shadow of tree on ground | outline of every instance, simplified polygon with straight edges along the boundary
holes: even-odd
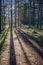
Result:
[[[12,31],[10,31],[10,64],[8,65],[16,65],[16,59],[14,46],[13,37]]]

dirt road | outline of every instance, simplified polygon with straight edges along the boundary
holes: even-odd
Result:
[[[23,39],[22,35],[20,35],[18,31],[14,32],[14,31],[11,33],[9,32],[6,40],[8,45],[7,46],[7,47],[1,55],[1,64],[0,65],[43,65],[43,59],[35,50],[29,43],[24,40],[26,39]]]

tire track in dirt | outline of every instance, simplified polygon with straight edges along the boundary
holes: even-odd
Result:
[[[15,45],[15,49],[16,61],[17,65],[31,65],[30,61],[28,60],[22,47],[21,46],[20,42],[16,33],[16,36],[14,33],[15,36],[14,37],[15,41],[13,42],[15,42],[14,47]]]
[[[38,55],[34,49],[35,48],[33,48],[29,45],[27,45],[25,41],[25,44],[23,40],[25,39],[22,39],[19,33],[18,34],[19,41],[22,43],[20,43],[22,48],[25,53],[26,56],[27,54],[28,59],[31,63],[31,65],[43,65],[43,59]]]

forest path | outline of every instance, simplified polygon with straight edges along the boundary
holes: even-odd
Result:
[[[15,34],[14,30],[11,34],[10,31],[7,36],[7,39],[6,40],[8,45],[7,46],[7,47],[1,55],[1,64],[0,65],[43,65],[43,60],[40,55],[36,52],[34,48],[32,48],[32,46],[26,44],[26,42],[24,42],[22,38],[20,36],[17,30]]]

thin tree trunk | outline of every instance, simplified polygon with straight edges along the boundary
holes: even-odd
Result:
[[[37,24],[37,28],[39,28],[39,1],[38,3],[38,19]]]
[[[12,0],[11,1],[11,33],[12,31]]]
[[[35,23],[35,0],[33,0],[33,26]]]
[[[1,32],[1,0],[0,1],[0,34]]]
[[[42,0],[40,0],[40,30],[42,26]]]
[[[16,26],[16,0],[15,1],[15,28]]]
[[[2,10],[1,14],[2,12],[1,16],[2,15],[1,19],[2,23],[2,30],[6,29],[5,28],[5,12],[4,8],[5,10],[4,4],[4,0],[2,0]]]
[[[31,0],[30,1],[30,12],[29,19],[30,17],[29,23],[29,27],[31,27]]]
[[[18,2],[18,27],[19,25],[19,0]]]

